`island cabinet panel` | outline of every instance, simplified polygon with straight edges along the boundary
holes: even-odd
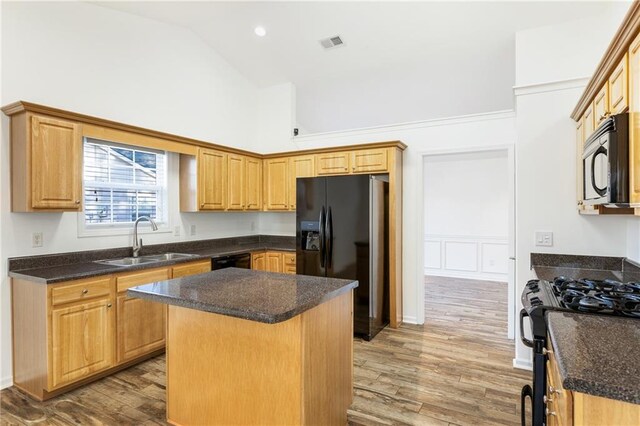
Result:
[[[225,210],[227,206],[227,154],[220,151],[205,149],[200,149],[198,156],[198,183],[199,205],[199,210]]]
[[[167,360],[167,418],[170,423],[180,425],[201,424],[302,425],[346,425],[347,411],[352,399],[352,300],[350,291],[284,322],[269,324],[220,315],[172,305],[169,306]]]
[[[250,157],[246,157],[245,162],[245,181],[244,185],[245,191],[245,210],[261,210],[262,206],[262,160],[257,158]]]
[[[348,174],[350,170],[350,164],[351,152],[335,152],[333,153],[324,153],[316,155],[316,169],[317,175],[337,175]]]
[[[25,112],[12,117],[11,125],[12,211],[17,212],[42,211],[81,211],[82,140],[80,123],[27,113]]]
[[[50,360],[51,368],[49,391],[109,368],[113,366],[114,358],[113,334],[115,318],[113,306],[110,297],[105,297],[89,302],[51,309],[51,356]]]
[[[263,164],[264,170],[263,196],[264,206],[264,210],[289,210],[289,200],[288,196],[289,188],[288,180],[289,174],[289,158],[276,158],[274,159],[266,159]]]
[[[227,206],[227,210],[244,210],[245,206],[244,196],[245,190],[245,156],[234,154],[228,154],[228,179]]]
[[[288,194],[289,198],[289,206],[290,210],[296,210],[296,200],[297,196],[296,187],[296,182],[297,178],[314,177],[316,176],[315,171],[315,157],[312,155],[305,155],[301,156],[294,156],[289,159],[290,172],[289,173],[289,185],[290,185]]]
[[[156,268],[118,276],[116,280],[118,293],[117,298],[117,362],[120,364],[163,348],[165,344],[166,314],[166,309],[165,305],[127,296],[126,290],[131,287],[170,279],[170,273],[169,268]]]

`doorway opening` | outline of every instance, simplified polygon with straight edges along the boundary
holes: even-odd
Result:
[[[425,323],[432,321],[457,321],[452,326],[483,327],[484,331],[512,339],[515,302],[513,294],[514,282],[514,264],[513,260],[515,227],[514,208],[514,189],[513,147],[505,147],[481,150],[425,154],[423,158],[423,269],[421,274],[424,282]]]

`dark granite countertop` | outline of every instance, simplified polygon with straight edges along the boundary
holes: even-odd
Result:
[[[640,267],[634,262],[629,259],[620,257],[602,256],[575,255],[544,253],[531,253],[531,267],[536,274],[537,278],[545,280],[551,281],[556,277],[562,276],[574,279],[586,278],[599,280],[606,279],[611,279],[624,282],[635,281],[640,281]]]
[[[295,237],[261,236],[250,236],[210,240],[202,240],[145,246],[141,255],[149,255],[170,252],[176,252],[194,255],[186,258],[128,266],[118,266],[96,263],[96,260],[116,259],[131,256],[131,248],[121,248],[24,257],[9,259],[9,276],[15,278],[46,284],[52,284],[72,280],[124,272],[167,266],[230,255],[253,252],[262,250],[295,251]]]
[[[236,268],[227,268],[222,270],[134,287],[128,290],[128,295],[157,302],[266,323],[276,323],[285,321],[358,286],[358,281],[331,278],[284,274]]]
[[[640,405],[640,319],[549,311],[547,315],[547,323],[564,388],[573,391],[632,403]]]

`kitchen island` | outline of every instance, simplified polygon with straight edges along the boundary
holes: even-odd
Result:
[[[129,289],[129,296],[168,304],[167,339],[167,418],[170,423],[182,425],[201,424],[303,424],[344,425],[347,421],[347,411],[352,399],[353,332],[352,291],[358,285],[357,281],[272,273],[245,269],[228,268],[203,274],[145,285]]]

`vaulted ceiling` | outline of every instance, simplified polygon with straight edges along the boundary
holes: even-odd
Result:
[[[297,88],[297,122],[304,132],[311,133],[405,122],[508,109],[513,107],[512,87],[515,80],[515,31],[553,24],[601,13],[607,6],[605,2],[347,2],[96,2],[101,5],[191,29],[247,78],[259,87],[291,81]],[[340,35],[345,45],[328,51],[321,47],[319,39]],[[253,30],[259,24],[266,29],[266,37],[257,37]]]

